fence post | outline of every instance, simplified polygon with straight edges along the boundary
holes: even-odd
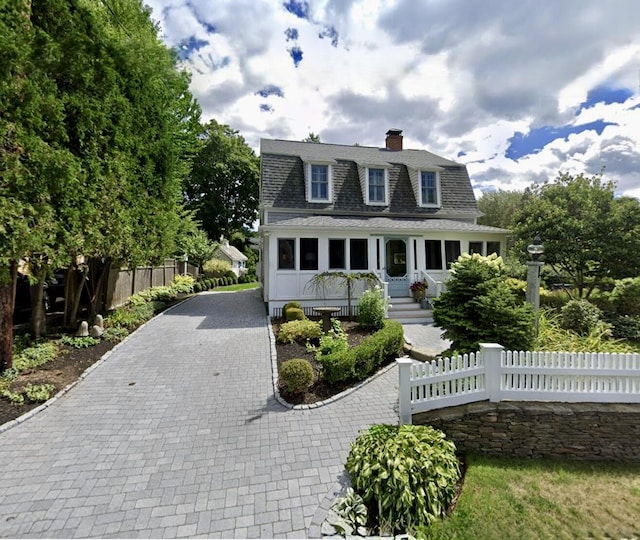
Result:
[[[400,425],[412,423],[411,390],[410,381],[410,369],[413,362],[410,358],[406,357],[396,359],[396,362],[399,368],[399,409]]]
[[[501,399],[500,391],[501,371],[501,354],[504,350],[504,347],[496,343],[480,343],[479,345],[484,365],[485,375],[485,389],[491,402],[499,402]]]

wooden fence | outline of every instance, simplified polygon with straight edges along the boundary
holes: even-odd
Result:
[[[400,419],[402,423],[411,423],[412,414],[445,407],[485,400],[498,403],[503,400],[532,401],[635,403],[640,403],[640,354],[545,352],[528,352],[506,351],[499,344],[481,344],[479,352],[419,364],[410,359],[398,359]]]

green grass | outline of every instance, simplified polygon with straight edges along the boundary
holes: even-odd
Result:
[[[237,284],[217,287],[213,290],[217,292],[224,291],[231,292],[236,291],[240,291],[254,289],[260,287],[261,284],[257,282],[253,282],[249,283]]]
[[[540,460],[524,460],[470,457],[467,463],[468,467],[462,492],[452,515],[420,532],[418,538],[445,540],[544,539],[606,538],[640,538],[640,464],[630,464]]]

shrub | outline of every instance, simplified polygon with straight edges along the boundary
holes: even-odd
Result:
[[[292,307],[287,310],[285,318],[288,321],[302,320],[306,319],[306,317],[303,310],[301,309]]]
[[[306,391],[313,383],[314,377],[313,369],[310,363],[304,359],[293,359],[284,362],[280,367],[279,380],[289,392],[294,394]]]
[[[112,327],[108,328],[105,328],[102,338],[106,340],[113,343],[118,343],[123,340],[129,335],[129,331],[125,328],[117,327]]]
[[[285,304],[282,309],[282,315],[286,320],[288,310],[292,308],[294,308],[302,310],[302,305],[300,302],[296,301],[292,301]]]
[[[572,330],[581,335],[586,335],[601,322],[602,312],[598,307],[586,300],[571,300],[561,309],[559,321],[561,327],[567,330]]]
[[[186,275],[184,276],[176,273],[169,287],[176,293],[182,293],[187,294],[193,292],[194,290],[195,281],[193,277]]]
[[[640,340],[640,316],[635,316],[611,314],[605,316],[605,320],[611,327],[612,337],[616,339],[632,340],[636,341]]]
[[[48,400],[51,396],[51,394],[55,388],[53,384],[44,384],[36,385],[28,384],[25,388],[25,393],[28,399],[33,402],[43,402]]]
[[[382,328],[386,309],[386,303],[381,293],[380,287],[375,287],[364,292],[358,302],[358,321],[360,325],[366,328],[371,328],[378,329]]]
[[[381,526],[380,534],[393,533],[399,534],[414,531],[416,527],[425,526],[444,515],[454,498],[456,491],[456,484],[461,476],[453,442],[446,440],[444,433],[429,426],[411,425],[394,426],[388,425],[375,425],[359,436],[352,445],[346,464],[346,469],[350,475],[355,491],[360,494],[371,511],[377,512],[378,522]]]
[[[151,319],[154,315],[157,305],[151,301],[139,306],[123,306],[116,309],[107,316],[104,321],[105,327],[117,327],[126,329],[132,331],[145,322]]]
[[[277,339],[281,343],[292,343],[295,341],[303,343],[311,339],[318,339],[322,334],[320,323],[305,319],[303,320],[296,320],[285,323],[280,326]]]
[[[194,285],[194,289],[193,289],[195,293],[198,293],[202,291],[202,286],[201,282],[196,282]]]
[[[497,342],[512,350],[529,350],[534,337],[534,314],[531,306],[523,302],[507,283],[507,278],[501,259],[494,254],[488,257],[464,254],[451,267],[451,277],[447,283],[447,289],[434,303],[433,319],[436,325],[444,330],[443,336],[452,341],[452,348],[462,353],[476,351],[480,342]]]
[[[51,342],[44,342],[42,343],[37,343],[23,349],[18,353],[14,355],[13,363],[13,367],[19,372],[38,367],[56,358],[58,351],[58,346]]]
[[[640,315],[640,277],[628,278],[616,281],[615,286],[610,296],[610,300],[617,313],[621,315],[629,315],[636,316]]]
[[[64,335],[60,340],[61,343],[77,349],[86,348],[97,345],[100,341],[99,339],[89,336],[84,337],[72,336]]]
[[[368,512],[363,500],[350,486],[343,497],[338,498],[329,510],[326,520],[337,532],[345,537],[351,537],[356,534],[363,537],[369,535],[366,526],[368,519]]]
[[[563,290],[556,290],[540,289],[540,307],[548,307],[557,310],[561,309],[563,306],[571,300],[571,297],[567,291]]]
[[[231,266],[229,262],[214,258],[207,261],[203,265],[203,270],[206,277],[222,277],[231,270]]]
[[[318,360],[322,367],[322,378],[330,384],[348,381],[355,377],[355,356],[354,349],[345,349],[327,355],[319,356]]]

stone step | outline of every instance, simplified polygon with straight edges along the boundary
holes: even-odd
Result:
[[[421,309],[420,304],[411,298],[391,298],[388,313],[388,317],[401,323],[402,324],[429,324],[433,322],[431,310]]]

